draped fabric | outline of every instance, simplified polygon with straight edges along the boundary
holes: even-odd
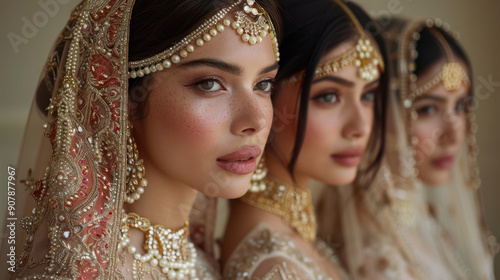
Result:
[[[128,49],[130,21],[134,0],[84,0],[74,9],[68,22],[57,39],[50,53],[35,94],[16,171],[17,186],[26,185],[26,193],[18,186],[16,220],[16,264],[0,278],[49,279],[130,279],[127,270],[119,271],[117,253],[126,187],[127,151],[126,143],[130,133],[128,110]],[[208,220],[195,219],[193,226],[200,242],[206,248],[212,246],[205,233],[213,228]],[[208,258],[205,264],[199,264],[198,271],[203,270],[204,279],[211,279],[213,262],[208,264]],[[204,207],[213,209],[213,202],[196,205],[207,218],[213,211],[203,211]],[[11,246],[4,241],[1,255],[6,256]],[[200,260],[205,260],[200,252]],[[131,264],[121,266],[130,268]]]

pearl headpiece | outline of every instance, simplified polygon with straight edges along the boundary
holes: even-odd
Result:
[[[353,65],[357,67],[359,76],[363,79],[371,82],[377,74],[384,71],[384,64],[382,56],[379,52],[373,45],[356,17],[348,7],[340,0],[334,0],[345,12],[351,20],[360,37],[355,46],[351,48],[342,54],[316,66],[314,77],[321,77]],[[303,78],[301,76],[294,75],[284,83],[294,83]]]
[[[222,9],[216,14],[208,19],[192,32],[183,39],[164,51],[151,57],[137,61],[133,61],[129,62],[129,74],[130,78],[137,78],[157,71],[161,71],[166,68],[170,68],[174,64],[179,63],[181,59],[186,57],[195,50],[195,46],[200,47],[230,26],[240,35],[242,40],[252,45],[261,42],[268,34],[272,42],[277,62],[279,57],[278,43],[274,27],[269,15],[266,11],[253,0],[240,0],[230,6]],[[242,10],[236,11],[232,22],[225,16],[237,6],[242,6]]]
[[[381,54],[372,45],[371,41],[367,36],[359,21],[349,8],[340,0],[334,0],[345,12],[351,20],[360,37],[355,46],[347,51],[343,54],[317,66],[315,74],[318,77],[326,75],[332,72],[336,72],[348,66],[355,65],[358,69],[359,76],[363,79],[370,81],[374,79],[379,70],[383,73],[384,69],[383,60]]]

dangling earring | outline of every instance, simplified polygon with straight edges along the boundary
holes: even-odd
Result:
[[[133,139],[132,135],[130,135],[127,142],[127,183],[126,196],[125,201],[131,204],[140,198],[140,195],[144,193],[144,189],[148,183],[145,177],[145,170],[143,160],[139,159],[139,155],[135,141]],[[130,131],[132,130],[132,126],[130,124]]]
[[[260,160],[258,164],[256,169],[252,175],[252,176],[249,187],[249,191],[253,193],[255,193],[263,191],[267,188],[263,180],[266,176],[268,171],[266,165],[265,167],[265,162],[264,155],[263,155]]]

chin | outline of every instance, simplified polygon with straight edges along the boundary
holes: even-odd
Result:
[[[216,180],[207,184],[199,190],[199,191],[208,196],[221,198],[228,199],[233,199],[238,198],[244,195],[248,191],[250,182],[251,174],[246,175],[238,175],[239,178],[232,178],[228,179],[223,182]]]
[[[422,182],[428,186],[433,187],[438,187],[445,184],[450,180],[450,176],[451,172],[447,171],[435,171],[425,172],[426,171],[422,172],[426,175],[420,175],[419,177],[422,181]]]
[[[344,171],[334,172],[323,178],[325,180],[318,179],[316,180],[320,181],[329,185],[338,186],[345,185],[349,184],[353,182],[356,176],[356,173],[357,169],[352,170],[354,171]]]

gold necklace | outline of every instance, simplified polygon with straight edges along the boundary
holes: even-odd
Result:
[[[312,241],[316,240],[317,225],[313,207],[311,193],[309,189],[302,189],[294,186],[276,182],[268,179],[263,180],[266,186],[265,190],[260,192],[248,192],[239,200],[247,204],[255,207],[275,214],[279,216],[305,240]]]
[[[133,273],[134,279],[143,279],[143,264],[148,263],[153,267],[159,266],[159,269],[166,279],[196,279],[196,273],[195,266],[197,254],[193,243],[188,241],[188,235],[189,229],[188,222],[185,223],[184,227],[176,231],[170,229],[166,229],[160,225],[152,226],[149,220],[134,213],[124,214],[122,219],[121,234],[119,250],[125,254],[126,251],[134,256]],[[147,252],[143,255],[139,254],[134,246],[130,244],[129,231],[130,227],[136,228],[142,231],[145,235],[144,248]]]

